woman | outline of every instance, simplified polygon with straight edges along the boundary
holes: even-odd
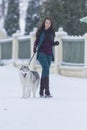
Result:
[[[39,90],[40,97],[44,97],[45,96],[47,98],[52,97],[51,93],[50,95],[49,84],[49,71],[51,63],[51,62],[53,59],[53,54],[52,50],[53,46],[58,45],[59,43],[58,41],[54,42],[55,33],[53,28],[53,24],[51,19],[50,17],[46,17],[43,22],[39,29],[37,30],[36,35],[36,39],[34,44],[34,48],[33,49],[34,53],[37,52],[37,58],[40,63],[40,64],[42,68],[42,72],[40,84],[40,92]]]

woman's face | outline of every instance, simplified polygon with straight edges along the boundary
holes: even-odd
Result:
[[[45,21],[45,30],[49,29],[51,26],[51,21],[47,19]]]

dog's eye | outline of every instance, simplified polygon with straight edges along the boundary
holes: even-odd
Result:
[[[24,69],[27,69],[27,66],[23,66]]]
[[[20,68],[20,70],[23,70],[23,68]]]
[[[25,69],[29,70],[29,67],[28,66],[24,66]]]

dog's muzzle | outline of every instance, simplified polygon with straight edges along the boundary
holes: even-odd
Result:
[[[27,73],[23,74],[23,75],[24,79],[27,75]]]

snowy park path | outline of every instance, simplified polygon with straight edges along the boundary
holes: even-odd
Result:
[[[74,78],[66,77],[55,74],[51,74],[50,79],[50,89],[53,96],[53,98],[49,99],[40,99],[38,95],[38,91],[35,99],[32,98],[32,94],[30,99],[22,99],[21,96],[22,91],[20,82],[18,74],[18,69],[17,69],[11,65],[6,65],[8,66],[0,67],[0,130],[49,130],[87,130],[87,79],[85,78]]]

